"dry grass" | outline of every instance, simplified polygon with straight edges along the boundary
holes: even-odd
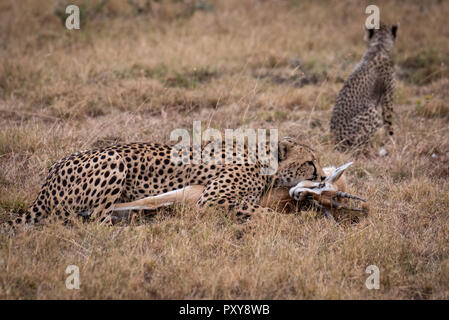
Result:
[[[168,142],[170,131],[176,128],[191,128],[193,119],[215,128],[278,128],[282,136],[294,136],[315,147],[321,155],[323,165],[339,165],[352,159],[351,155],[332,152],[328,128],[333,103],[343,83],[364,51],[362,28],[366,3],[353,1],[213,1],[213,10],[200,10],[195,1],[159,3],[151,12],[138,13],[121,1],[113,0],[84,23],[79,31],[67,31],[51,5],[31,0],[0,3],[0,194],[1,221],[25,207],[34,199],[51,163],[74,151],[115,142],[146,141]],[[449,104],[449,80],[448,73],[449,31],[446,27],[449,5],[442,1],[378,1],[383,20],[401,23],[395,56],[399,77],[396,99],[395,137],[388,156],[358,159],[348,174],[350,190],[371,199],[371,214],[356,224],[335,225],[311,211],[300,216],[276,214],[263,221],[254,222],[247,231],[227,214],[218,212],[203,215],[183,207],[125,226],[104,227],[93,224],[77,224],[70,228],[56,224],[31,229],[14,237],[0,236],[0,299],[82,298],[157,298],[380,299],[449,299]],[[73,264],[81,268],[81,290],[65,289],[66,267]],[[367,290],[365,268],[373,264],[380,268],[381,290]]]

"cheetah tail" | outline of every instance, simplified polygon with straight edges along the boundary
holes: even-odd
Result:
[[[46,208],[39,199],[41,194],[40,192],[37,198],[31,205],[28,210],[19,212],[18,216],[11,220],[7,221],[0,225],[0,233],[15,234],[25,226],[34,224],[40,221],[44,217],[46,212]]]

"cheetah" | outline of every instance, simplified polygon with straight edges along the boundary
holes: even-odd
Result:
[[[50,216],[55,217],[60,220],[67,221],[79,212],[87,212],[98,221],[109,223],[111,214],[116,204],[133,201],[147,197],[165,193],[192,185],[200,185],[205,186],[196,203],[201,207],[214,205],[233,212],[240,217],[247,218],[271,211],[260,205],[261,196],[271,187],[291,187],[304,180],[321,181],[325,180],[325,174],[313,150],[305,145],[297,143],[290,139],[282,139],[269,147],[275,148],[274,154],[278,160],[278,169],[274,175],[261,174],[264,164],[250,159],[247,145],[238,145],[234,142],[233,149],[225,148],[225,143],[220,147],[210,143],[202,147],[202,152],[213,152],[217,149],[222,159],[231,158],[230,162],[220,164],[214,161],[197,163],[192,162],[194,148],[190,147],[190,152],[179,150],[173,153],[173,146],[154,143],[132,143],[79,152],[66,157],[52,165],[44,184],[27,212],[8,223],[13,230],[31,224],[35,224]]]
[[[334,107],[330,123],[330,129],[337,150],[342,151],[354,148],[363,147],[367,145],[378,128],[385,125],[385,137],[387,141],[393,134],[392,114],[393,110],[393,96],[395,84],[394,71],[394,63],[392,57],[392,53],[397,33],[398,26],[381,24],[379,29],[368,29],[366,37],[368,47],[360,62],[345,83],[338,96]],[[380,112],[379,105],[382,108]]]

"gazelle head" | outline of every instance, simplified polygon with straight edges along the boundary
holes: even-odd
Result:
[[[328,176],[321,182],[315,182],[306,180],[299,182],[296,186],[291,188],[289,192],[290,196],[297,201],[304,201],[311,198],[316,205],[323,209],[326,215],[330,214],[329,210],[334,209],[343,209],[352,211],[367,212],[367,209],[351,208],[339,202],[338,199],[354,199],[360,201],[366,202],[366,200],[360,197],[345,192],[346,188],[346,182],[343,173],[354,162],[350,162],[338,168],[324,168],[325,173]]]

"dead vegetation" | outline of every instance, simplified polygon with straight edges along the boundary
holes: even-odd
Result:
[[[365,2],[343,1],[151,1],[151,9],[142,1],[108,1],[100,8],[101,1],[92,1],[93,11],[77,31],[66,31],[53,4],[42,5],[41,0],[2,1],[0,5],[0,215],[1,222],[28,206],[35,197],[50,165],[64,156],[76,151],[117,142],[146,141],[169,142],[170,132],[177,127],[191,129],[194,119],[214,128],[278,128],[281,136],[293,136],[316,148],[324,165],[340,165],[354,159],[350,155],[333,152],[328,129],[332,107],[339,90],[364,51],[363,30]],[[53,224],[31,229],[15,237],[0,236],[0,299],[182,298],[353,299],[449,299],[449,158],[449,91],[448,66],[449,38],[446,23],[449,7],[445,1],[397,1],[379,2],[383,20],[400,23],[395,57],[399,74],[395,100],[395,135],[386,157],[378,157],[375,149],[370,157],[358,159],[348,173],[349,190],[371,200],[370,216],[354,224],[334,224],[313,210],[294,215],[276,214],[246,229],[225,213],[212,211],[204,215],[182,206],[150,218],[141,218],[127,226],[108,227],[78,223],[70,227]],[[65,270],[68,265],[80,266],[81,290],[68,290],[65,286]],[[376,264],[380,270],[381,290],[367,290],[365,268]]]

